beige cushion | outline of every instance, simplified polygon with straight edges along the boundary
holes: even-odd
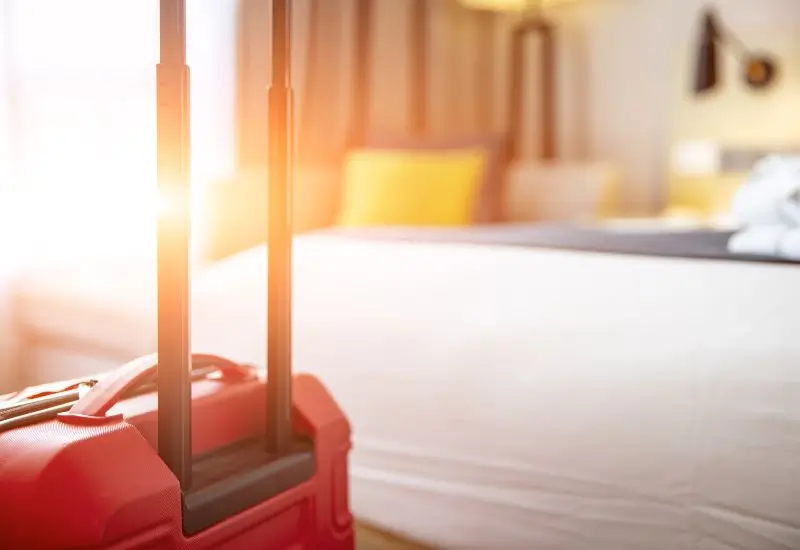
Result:
[[[600,163],[589,163],[585,164],[556,162],[551,164],[526,161],[518,163],[509,168],[505,201],[505,212],[507,221],[578,221],[593,220],[615,214],[618,206],[619,177],[617,171],[611,165]]]

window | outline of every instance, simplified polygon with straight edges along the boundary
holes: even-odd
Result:
[[[4,0],[7,36],[5,42],[6,77],[0,82],[8,102],[8,116],[0,119],[9,142],[10,172],[4,192],[33,200],[22,210],[51,226],[57,222],[73,228],[82,219],[89,239],[102,227],[107,233],[109,223],[118,229],[139,219],[136,232],[144,219],[150,222],[155,211],[156,171],[155,67],[158,61],[158,0]],[[192,160],[193,190],[200,195],[204,184],[233,172],[235,159],[236,0],[188,0],[187,5],[187,49],[192,75]]]

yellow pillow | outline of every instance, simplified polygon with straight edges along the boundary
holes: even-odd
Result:
[[[352,152],[345,161],[343,199],[338,223],[343,226],[402,225],[425,226],[454,226],[471,224],[483,178],[487,155],[485,150],[476,148],[451,151],[433,151],[363,150]]]

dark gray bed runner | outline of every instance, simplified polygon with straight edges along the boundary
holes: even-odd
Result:
[[[422,228],[400,227],[350,228],[327,229],[324,233],[358,239],[434,243],[464,243],[581,251],[587,252],[730,261],[772,263],[796,265],[800,262],[771,256],[733,254],[727,251],[727,243],[732,231],[712,230],[639,231],[604,229],[595,227],[548,223],[544,224],[504,224],[455,228]]]

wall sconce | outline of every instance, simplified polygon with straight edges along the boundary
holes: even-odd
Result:
[[[723,28],[713,10],[707,9],[703,15],[700,38],[698,45],[693,88],[694,94],[700,94],[714,89],[718,82],[718,68],[719,46],[732,47],[742,66],[742,75],[746,84],[753,89],[763,89],[772,84],[777,74],[777,63],[771,56],[761,53],[752,52],[737,38],[727,29]]]

